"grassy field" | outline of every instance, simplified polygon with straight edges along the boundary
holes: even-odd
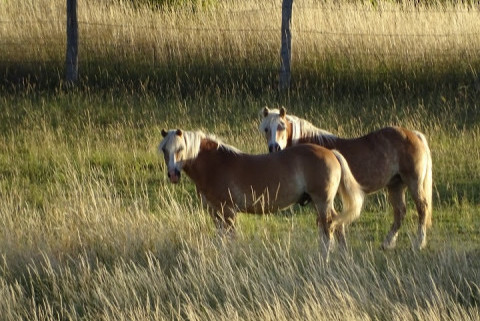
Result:
[[[0,46],[3,80],[0,96],[0,320],[8,320],[414,320],[480,320],[480,93],[477,83],[479,42],[471,39],[480,29],[478,7],[444,5],[415,8],[410,4],[379,3],[378,8],[369,4],[295,1],[294,86],[289,95],[279,99],[274,91],[278,59],[279,2],[225,1],[202,11],[133,9],[126,3],[86,1],[78,5],[83,39],[80,88],[70,91],[62,90],[63,1],[0,1],[0,17],[15,23],[0,24],[0,39],[16,43],[35,38],[28,47]],[[428,136],[433,158],[434,196],[433,227],[428,233],[428,247],[422,252],[415,251],[416,214],[409,198],[407,215],[396,250],[385,252],[378,249],[393,219],[383,191],[368,197],[362,216],[348,228],[348,253],[335,251],[327,264],[320,255],[313,209],[297,206],[278,215],[261,217],[239,214],[236,240],[218,240],[209,215],[202,209],[191,182],[185,177],[176,187],[168,183],[164,164],[156,149],[164,128],[202,129],[247,152],[262,153],[267,149],[258,130],[260,108],[284,103],[289,111],[341,136],[352,137],[392,124],[420,130]],[[20,27],[24,21],[34,27],[30,33]],[[311,29],[334,32],[329,37]],[[199,27],[216,32],[197,33]],[[263,32],[245,32],[246,26]],[[171,26],[161,34],[154,30]]]
[[[104,0],[87,0],[78,5],[79,35],[79,66],[82,84],[90,89],[110,87],[142,90],[154,90],[164,95],[185,95],[217,93],[227,94],[248,93],[264,94],[268,90],[275,90],[279,65],[281,2],[269,0],[257,1],[213,1],[204,9],[194,11],[190,8],[153,11],[147,8],[137,8],[128,1]],[[466,2],[454,5],[447,1],[414,7],[412,2],[374,1],[375,5],[354,1],[325,1],[303,0],[294,2],[292,22],[292,64],[293,90],[304,91],[308,88],[319,97],[335,94],[382,93],[389,89],[425,94],[433,90],[470,85],[475,82],[478,87],[480,15],[479,7]],[[0,46],[0,72],[5,80],[1,83],[6,89],[14,90],[19,87],[56,88],[63,75],[65,56],[65,1],[29,0],[18,2],[6,0],[0,3],[0,34],[5,45]]]

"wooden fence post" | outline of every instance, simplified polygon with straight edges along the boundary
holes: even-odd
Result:
[[[291,62],[291,29],[290,31],[291,21],[293,0],[283,0],[282,5],[282,11],[281,34],[281,50],[280,54],[281,58],[281,63],[279,79],[279,90],[281,91],[288,90],[290,86],[291,74],[290,70]]]
[[[67,37],[66,60],[66,79],[67,83],[72,84],[76,83],[78,79],[78,31],[77,8],[77,0],[67,0]]]

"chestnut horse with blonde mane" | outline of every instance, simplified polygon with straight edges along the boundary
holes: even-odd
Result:
[[[415,203],[418,214],[418,249],[426,247],[426,230],[431,224],[432,200],[432,162],[430,150],[426,138],[422,133],[399,127],[386,127],[357,138],[349,139],[340,138],[326,131],[316,127],[307,121],[291,115],[287,115],[284,106],[279,110],[266,107],[261,110],[263,118],[259,128],[265,135],[270,153],[282,150],[288,147],[306,143],[317,144],[326,148],[338,150],[346,159],[354,176],[363,189],[364,193],[371,193],[386,187],[388,192],[389,202],[393,205],[394,215],[394,222],[382,245],[384,249],[395,248],[399,228],[406,213],[405,190],[408,188]]]
[[[178,130],[162,131],[163,139],[158,148],[163,154],[167,167],[169,181],[179,183],[182,170],[192,179],[203,202],[207,207],[219,231],[233,231],[236,212],[243,212],[261,214],[274,212],[297,203],[312,202],[317,211],[317,222],[327,255],[331,245],[332,233],[335,232],[340,244],[345,245],[343,225],[355,219],[360,213],[363,202],[364,193],[354,178],[345,160],[341,154],[313,144],[300,145],[275,154],[253,155],[247,154],[221,142],[215,137],[199,131],[195,132]],[[334,208],[334,199],[338,191],[343,203],[343,211],[338,215]]]

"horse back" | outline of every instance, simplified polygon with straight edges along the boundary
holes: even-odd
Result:
[[[305,176],[314,176],[322,173],[326,175],[330,172],[338,168],[339,168],[339,163],[332,151],[319,145],[311,144],[302,144],[300,145],[296,145],[278,152],[265,155],[264,156],[268,163],[273,164],[283,164],[280,166],[284,166],[289,169],[287,171],[293,174],[300,173]]]
[[[406,175],[415,170],[415,166],[425,154],[425,145],[418,133],[401,127],[386,127],[360,137],[352,139],[339,139],[336,143],[335,148],[339,150],[346,159],[356,179],[365,187],[367,192],[372,192],[381,188],[387,185],[399,175]]]

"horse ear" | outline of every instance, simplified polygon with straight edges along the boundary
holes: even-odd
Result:
[[[286,114],[286,110],[285,107],[282,106],[280,109],[280,116],[281,118],[285,118]]]
[[[162,129],[161,132],[162,136],[165,137],[169,134],[168,133],[165,129]]]
[[[181,137],[183,134],[182,130],[181,129],[177,129],[176,134],[176,135]]]
[[[263,116],[266,117],[268,116],[269,112],[269,108],[266,106],[265,106],[262,111]]]

